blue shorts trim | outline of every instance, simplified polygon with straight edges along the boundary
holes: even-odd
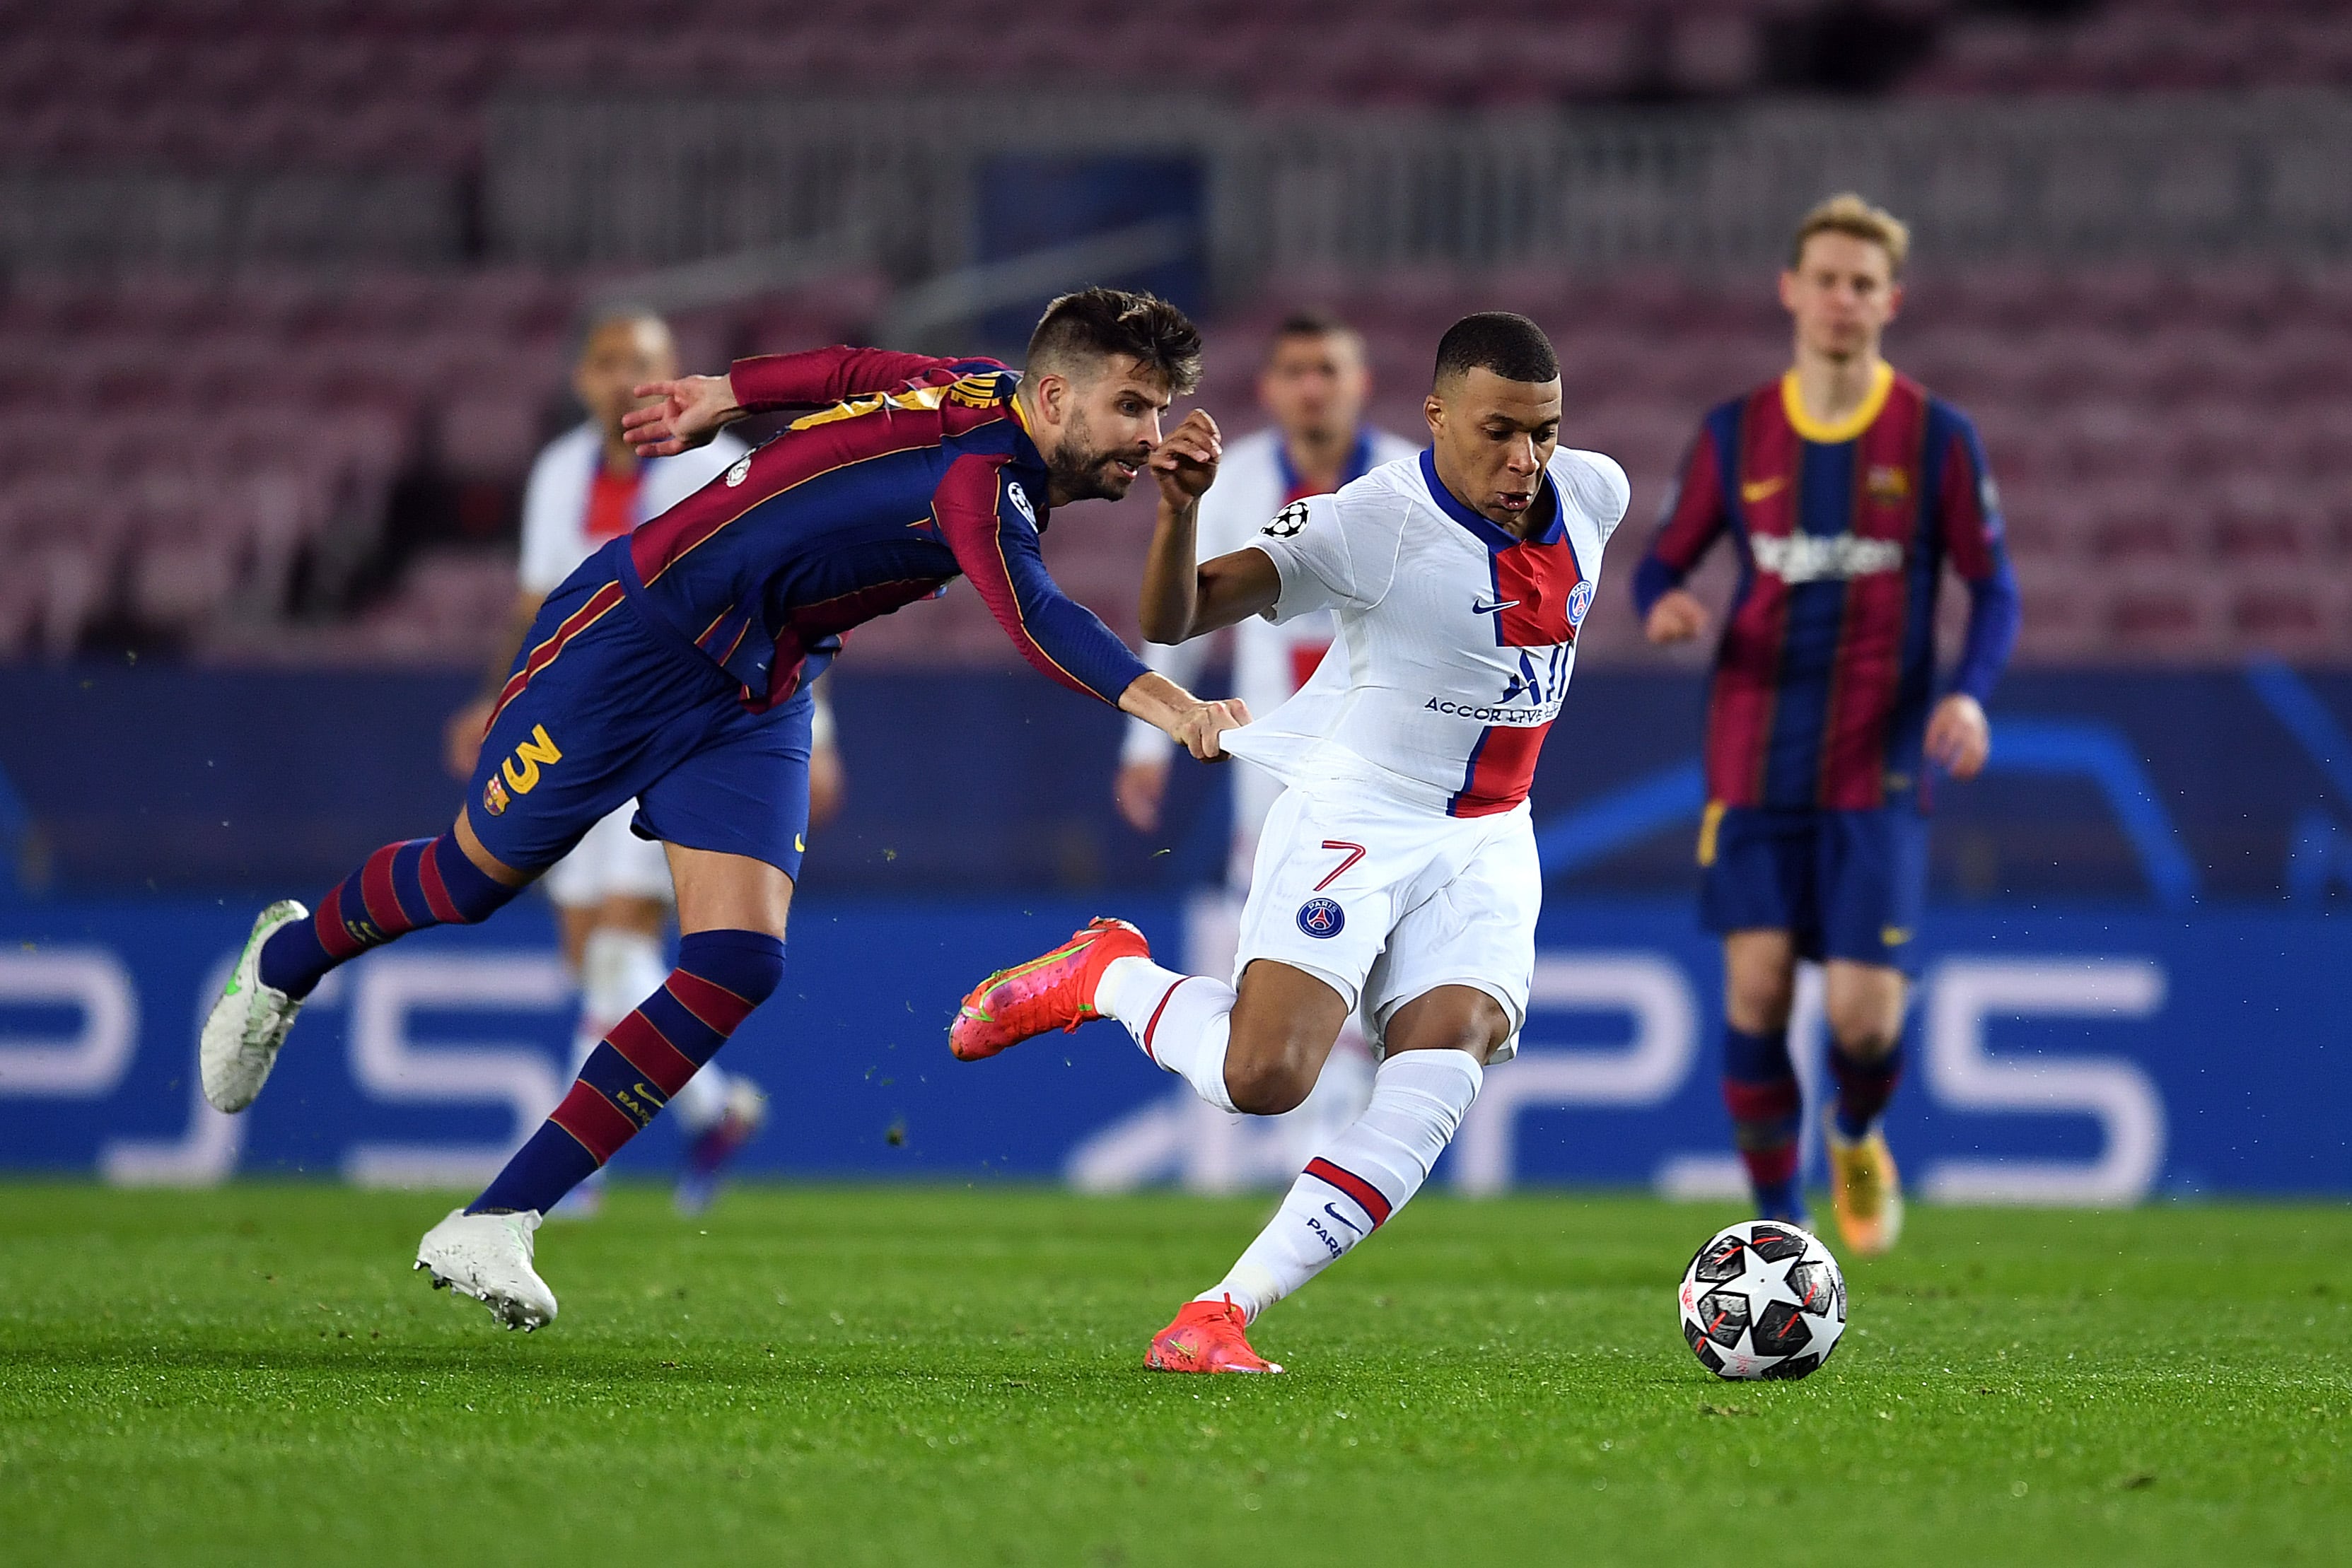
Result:
[[[1925,904],[1927,820],[1908,802],[1866,810],[1710,808],[1710,831],[1702,833],[1701,922],[1717,936],[1749,929],[1782,929],[1791,933],[1799,956],[1818,961],[1833,958],[1895,967],[1916,976],[1916,933]]]
[[[684,847],[758,858],[796,878],[805,847],[814,703],[806,685],[777,708],[754,715],[740,703],[739,684],[665,626],[652,627],[629,599],[584,621],[548,653],[560,630],[618,580],[603,551],[548,597],[518,657],[515,673],[529,679],[509,692],[485,740],[466,803],[468,821],[487,850],[508,865],[536,873],[563,857],[593,824],[632,798],[639,803],[632,826],[641,836]]]

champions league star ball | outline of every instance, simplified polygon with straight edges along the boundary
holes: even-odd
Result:
[[[1683,1336],[1706,1369],[1726,1380],[1796,1379],[1807,1376],[1826,1362],[1847,1324],[1846,1288],[1838,1264],[1821,1241],[1799,1227],[1771,1220],[1750,1220],[1724,1228],[1698,1250],[1685,1272],[1678,1299]]]

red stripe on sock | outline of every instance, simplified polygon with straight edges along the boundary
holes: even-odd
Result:
[[[1780,1122],[1796,1118],[1801,1111],[1801,1088],[1794,1078],[1760,1083],[1750,1083],[1726,1078],[1721,1086],[1726,1105],[1736,1122]]]
[[[1177,989],[1189,980],[1199,977],[1186,976],[1171,986],[1152,1013],[1143,1032],[1141,1043],[1149,1057],[1156,1063],[1157,1059],[1153,1041],[1161,1018]]]
[[[1360,1206],[1371,1219],[1376,1229],[1391,1216],[1391,1206],[1377,1188],[1362,1178],[1318,1156],[1308,1163],[1304,1174],[1315,1176],[1336,1187]]]
[[[448,895],[436,859],[437,841],[427,845],[421,857],[419,867],[419,879],[430,912],[436,922],[446,925],[465,924],[464,916]]]
[[[1759,1187],[1769,1187],[1791,1180],[1796,1174],[1800,1152],[1798,1143],[1792,1138],[1784,1143],[1767,1147],[1742,1147],[1738,1151],[1752,1184]]]
[[[666,986],[672,995],[697,1019],[723,1037],[731,1035],[752,1009],[753,1004],[725,988],[681,968],[673,971]]]
[[[341,887],[340,883],[328,893],[313,920],[315,932],[323,949],[337,964],[346,961],[367,950],[367,945],[352,936],[343,923],[341,901]]]
[[[676,1049],[641,1010],[631,1012],[604,1038],[618,1053],[658,1089],[666,1100],[674,1097],[698,1070],[696,1062]]]
[[[1871,1123],[1885,1112],[1900,1079],[1902,1063],[1899,1055],[1864,1063],[1847,1057],[1842,1051],[1832,1049],[1829,1064],[1839,1086],[1839,1111],[1853,1124]]]
[[[393,880],[393,863],[401,845],[387,845],[370,855],[361,873],[361,888],[367,918],[386,937],[406,934],[413,927],[399,902]]]
[[[634,1122],[601,1092],[584,1082],[577,1082],[549,1119],[582,1144],[602,1167],[638,1130]]]

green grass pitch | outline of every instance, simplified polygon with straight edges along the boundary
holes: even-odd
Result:
[[[1428,1197],[1257,1328],[1258,1347],[1293,1369],[1280,1379],[1174,1377],[1140,1369],[1147,1337],[1248,1239],[1265,1200],[1090,1199],[1022,1188],[747,1188],[699,1223],[677,1220],[655,1191],[620,1189],[602,1219],[543,1231],[539,1258],[563,1306],[551,1331],[513,1335],[407,1270],[416,1237],[446,1203],[292,1184],[173,1195],[20,1183],[0,1188],[0,1561],[30,1564],[322,1563],[905,1564],[1865,1563],[2345,1563],[2352,1544],[2352,1212],[2341,1207],[2172,1207],[2097,1215],[1919,1209],[1897,1257],[1848,1266],[1854,1323],[1829,1368],[1801,1385],[1721,1385],[1699,1369],[1676,1335],[1671,1291],[1685,1258],[1731,1211],[1633,1198]]]

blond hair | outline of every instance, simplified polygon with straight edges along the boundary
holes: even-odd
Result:
[[[1910,241],[1909,226],[1883,208],[1874,206],[1858,194],[1848,191],[1832,196],[1807,213],[1796,230],[1789,263],[1792,269],[1801,263],[1806,244],[1816,235],[1832,232],[1880,245],[1889,257],[1891,273],[1899,275],[1906,260]]]

